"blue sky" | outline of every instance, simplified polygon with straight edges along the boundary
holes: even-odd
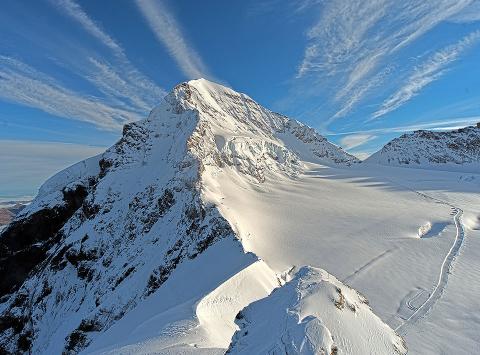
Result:
[[[3,0],[0,19],[0,197],[32,195],[44,179],[65,166],[100,151],[116,141],[125,122],[143,118],[173,86],[182,81],[202,77],[222,83],[247,94],[268,108],[298,119],[316,128],[330,139],[361,158],[376,150],[393,137],[413,129],[438,129],[463,126],[480,120],[480,0],[474,0],[336,0],[256,1],[50,0]]]

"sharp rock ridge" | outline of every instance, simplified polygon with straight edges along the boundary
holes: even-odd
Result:
[[[194,260],[220,241],[228,241],[239,253],[245,253],[233,228],[216,206],[203,195],[204,182],[202,176],[205,169],[232,170],[247,181],[260,185],[266,179],[278,177],[293,178],[302,171],[305,161],[338,166],[354,165],[358,160],[331,143],[308,126],[266,109],[247,96],[217,84],[201,79],[178,85],[146,119],[125,125],[121,139],[104,153],[76,164],[56,174],[42,185],[36,198],[4,229],[0,238],[0,272],[5,276],[0,281],[0,353],[78,353],[130,311],[160,289],[181,265]]]

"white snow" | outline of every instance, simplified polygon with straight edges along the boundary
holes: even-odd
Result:
[[[230,340],[233,334],[238,328],[234,322],[236,315],[245,307],[251,303],[267,296],[277,287],[281,285],[275,273],[262,261],[258,261],[253,264],[245,268],[222,284],[212,292],[206,296],[197,304],[196,313],[200,327],[204,328],[208,335],[210,347],[226,348],[230,345]]]
[[[406,354],[406,348],[403,339],[373,314],[365,298],[352,289],[344,285],[333,276],[322,270],[310,267],[304,267],[297,272],[295,278],[282,287],[274,291],[271,296],[250,305],[239,315],[237,322],[241,328],[234,336],[229,351],[233,354],[374,354]]]
[[[418,230],[418,235],[421,239],[421,237],[425,237],[431,230],[432,229],[432,225],[430,222],[426,222],[426,223],[420,226]]]
[[[372,161],[365,165],[303,124],[265,109],[248,96],[202,79],[179,85],[147,119],[127,127],[122,141],[100,156],[75,165],[49,180],[22,216],[46,207],[62,204],[62,187],[85,184],[93,177],[97,179],[87,200],[89,206],[99,206],[99,211],[88,218],[79,210],[64,226],[65,246],[78,252],[96,250],[98,259],[84,263],[96,270],[90,283],[78,278],[75,266],[68,263],[60,272],[46,269],[26,282],[22,289],[36,297],[45,281],[54,291],[32,309],[37,333],[33,350],[37,353],[61,353],[67,338],[83,319],[99,319],[106,328],[86,334],[91,341],[82,353],[107,354],[223,354],[232,343],[232,351],[261,354],[273,349],[312,353],[337,349],[339,354],[382,354],[405,353],[404,344],[392,329],[398,329],[411,354],[474,354],[479,347],[480,315],[473,311],[480,308],[480,175],[477,170],[469,173],[381,166]],[[158,209],[167,189],[176,201],[161,214]],[[148,284],[165,276],[165,282],[150,293]],[[341,293],[346,306],[339,310],[333,300],[339,301]],[[233,233],[222,227],[221,216],[229,223]],[[371,310],[356,291],[363,293],[370,302]],[[61,248],[51,250],[52,257]]]
[[[472,126],[451,131],[437,132],[419,130],[394,139],[387,144],[380,150],[365,160],[367,164],[377,164],[408,167],[413,168],[423,168],[436,169],[450,171],[458,171],[480,173],[480,128]]]
[[[234,310],[242,308],[252,301],[266,296],[275,285],[276,279],[269,279],[269,270],[251,254],[244,254],[236,240],[222,240],[208,249],[195,260],[184,262],[158,291],[140,303],[135,308],[97,339],[93,343],[84,353],[115,354],[162,353],[168,349],[172,351],[187,348],[195,349],[200,348],[210,349],[210,353],[222,353],[221,349],[228,347],[223,343],[232,336],[235,330],[233,326],[235,315]],[[233,300],[232,294],[241,290],[234,288],[238,285],[246,285],[246,292],[237,294]],[[221,304],[218,290],[222,290],[229,299]],[[252,276],[252,272],[259,272],[257,281]],[[213,331],[220,329],[221,333],[217,334]],[[226,338],[221,336],[227,332]]]

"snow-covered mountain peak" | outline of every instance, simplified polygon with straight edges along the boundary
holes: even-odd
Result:
[[[281,130],[288,119],[282,115],[274,114],[257,103],[245,94],[237,92],[231,89],[204,79],[197,79],[177,85],[165,99],[165,103],[153,111],[155,113],[162,109],[165,104],[170,105],[173,112],[178,113],[193,110],[199,113],[199,119],[203,121],[207,121],[211,124],[232,132],[241,132],[250,131],[254,134],[266,134],[271,133],[276,130]]]
[[[451,131],[433,131],[419,130],[411,133],[407,133],[389,142],[379,151],[368,158],[365,162],[386,165],[423,168],[431,168],[445,170],[455,170],[475,172],[480,171],[480,127],[471,126]]]
[[[232,166],[237,166],[240,171],[251,175],[253,170],[263,170],[277,166],[279,170],[293,174],[298,173],[302,161],[312,161],[328,165],[351,165],[359,160],[331,143],[313,129],[299,122],[265,108],[246,95],[204,79],[198,79],[177,85],[161,105],[152,111],[149,120],[153,121],[159,117],[166,117],[170,112],[178,115],[187,114],[196,119],[196,127],[190,140],[190,145],[205,164],[226,164]],[[257,176],[261,181],[264,176]]]
[[[34,201],[4,230],[0,239],[0,273],[7,274],[11,269],[16,270],[0,280],[0,352],[30,351],[34,353],[76,353],[87,347],[95,338],[153,295],[178,286],[165,286],[182,265],[198,265],[197,260],[214,247],[228,250],[229,260],[207,261],[205,267],[211,275],[219,262],[220,269],[230,270],[230,274],[219,276],[210,287],[243,272],[264,285],[263,291],[245,295],[241,302],[226,311],[229,315],[259,298],[267,296],[273,285],[278,284],[275,273],[265,266],[266,283],[243,270],[258,259],[254,254],[246,252],[235,216],[229,215],[229,208],[222,205],[222,199],[232,181],[255,189],[268,181],[289,180],[304,171],[307,162],[343,167],[359,161],[307,126],[264,108],[247,96],[205,80],[196,80],[178,85],[146,119],[126,125],[120,140],[102,154],[78,163],[57,174],[45,182]],[[206,294],[207,281],[192,290],[191,299],[198,300]],[[226,347],[229,337],[218,342]]]

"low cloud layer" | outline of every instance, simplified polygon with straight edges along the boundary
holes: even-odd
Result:
[[[105,150],[105,147],[98,147],[75,144],[48,142],[24,141],[0,140],[0,168],[0,198],[4,198],[35,195],[40,185],[49,177],[68,166],[88,157],[97,155]]]

